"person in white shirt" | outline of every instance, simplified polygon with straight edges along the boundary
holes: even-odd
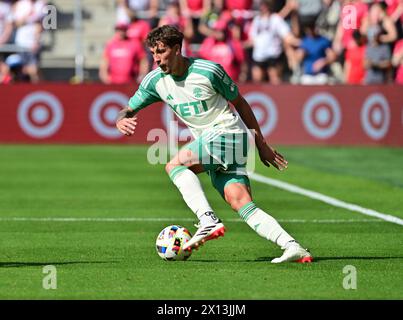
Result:
[[[45,11],[46,2],[42,0],[18,0],[13,7],[13,22],[16,28],[15,40],[15,44],[26,50],[26,52],[22,54],[23,56],[25,67],[25,71],[30,77],[33,82],[39,81],[39,58],[41,46],[41,37],[43,29],[42,24],[42,20],[45,15]]]
[[[8,43],[9,40],[11,36],[13,29],[12,25],[11,12],[11,2],[6,0],[0,0],[0,46],[4,44]]]
[[[279,85],[282,81],[282,69],[287,62],[286,60],[285,49],[299,46],[300,41],[292,33],[288,25],[280,15],[274,13],[275,0],[263,0],[260,6],[260,14],[253,19],[249,34],[249,41],[248,46],[253,46],[252,59],[253,64],[252,69],[252,80],[255,82],[263,82],[267,76],[270,83]]]
[[[116,0],[116,24],[130,24],[132,17],[136,15],[138,18],[146,20],[151,23],[153,21],[158,18],[157,17],[159,5],[159,0]]]

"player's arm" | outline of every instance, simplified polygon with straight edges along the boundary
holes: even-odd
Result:
[[[135,129],[137,125],[137,117],[135,117],[136,111],[132,110],[128,105],[127,107],[123,108],[118,114],[116,121],[116,126],[120,132],[128,136],[133,135]]]
[[[119,112],[116,121],[116,126],[120,132],[128,136],[134,135],[134,131],[137,125],[137,119],[136,114],[142,109],[155,102],[161,101],[160,97],[159,97],[152,86],[143,87],[142,83],[134,95],[129,101],[128,105]]]
[[[266,141],[260,129],[260,127],[254,114],[250,106],[240,93],[235,99],[231,100],[231,102],[234,106],[248,129],[253,130],[255,134],[255,142],[258,149],[259,155],[262,162],[267,166],[271,164],[279,170],[281,171],[287,168],[288,164],[287,160],[279,153],[270,146]]]

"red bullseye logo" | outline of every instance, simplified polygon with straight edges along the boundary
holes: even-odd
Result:
[[[19,124],[23,131],[31,137],[41,139],[53,136],[60,128],[63,122],[64,113],[62,105],[56,97],[48,92],[39,91],[34,93],[27,95],[19,105],[17,115]]]
[[[362,108],[361,113],[361,124],[363,129],[367,135],[371,138],[375,140],[379,140],[383,138],[387,133],[389,129],[390,123],[390,108],[388,103],[385,97],[382,94],[376,93],[369,96],[365,101]]]
[[[305,104],[303,108],[303,115],[302,113],[304,127],[313,137],[321,139],[328,139],[335,135],[338,131],[341,124],[341,109],[336,99],[331,95],[327,93],[319,93],[312,96]]]
[[[245,95],[245,99],[247,100],[250,105],[257,120],[261,129],[263,135],[266,136],[270,135],[277,125],[278,119],[278,115],[277,108],[275,104],[271,98],[264,94],[256,92],[250,92]]]
[[[122,107],[127,105],[129,98],[125,95],[119,92],[106,92],[96,98],[92,105],[90,109],[90,123],[97,133],[103,137],[110,139],[116,139],[122,137],[122,134],[116,129],[115,123],[118,113],[122,108]]]
[[[44,127],[48,126],[52,119],[52,109],[48,106],[46,104],[40,103],[34,103],[28,112],[28,118],[30,122],[35,124],[38,127]]]

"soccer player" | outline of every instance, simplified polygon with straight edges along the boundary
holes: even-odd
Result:
[[[184,200],[200,221],[198,228],[194,235],[184,246],[185,251],[195,249],[207,241],[224,235],[225,227],[221,220],[216,216],[205,195],[197,175],[202,172],[206,172],[210,175],[212,183],[232,209],[236,211],[247,224],[261,236],[280,246],[284,251],[281,257],[273,259],[271,263],[279,263],[288,261],[311,262],[312,258],[309,252],[300,246],[298,242],[284,230],[274,218],[258,207],[252,200],[250,184],[246,171],[246,163],[241,160],[235,162],[232,154],[244,154],[246,127],[255,131],[255,141],[261,161],[268,166],[272,165],[279,170],[287,168],[288,163],[281,154],[268,145],[263,136],[250,106],[238,91],[237,87],[220,65],[207,60],[188,58],[181,54],[183,34],[172,26],[166,25],[152,30],[147,37],[147,44],[158,67],[147,75],[142,81],[138,89],[125,108],[120,111],[115,124],[120,132],[128,136],[133,135],[137,124],[136,113],[154,102],[163,101],[171,106],[176,115],[188,126],[195,138],[192,142],[182,148],[166,165],[166,171],[182,195]],[[239,116],[230,109],[228,101],[232,103],[238,112]]]

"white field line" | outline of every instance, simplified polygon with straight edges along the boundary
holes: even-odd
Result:
[[[175,218],[140,217],[133,217],[103,218],[99,217],[97,218],[83,217],[79,218],[69,217],[1,217],[0,222],[174,222],[196,222],[196,218],[183,218],[179,217]],[[380,222],[384,222],[383,220],[377,219],[278,219],[279,222],[284,223],[357,223]],[[226,222],[244,222],[239,218],[231,218],[229,219],[225,219]]]
[[[343,208],[351,211],[360,213],[369,216],[384,220],[396,224],[403,225],[403,219],[387,214],[383,213],[339,200],[335,198],[330,197],[317,192],[302,188],[295,185],[277,180],[264,176],[254,173],[250,173],[249,177],[253,180],[267,184],[287,191],[305,196],[310,198],[324,202],[333,206]]]

